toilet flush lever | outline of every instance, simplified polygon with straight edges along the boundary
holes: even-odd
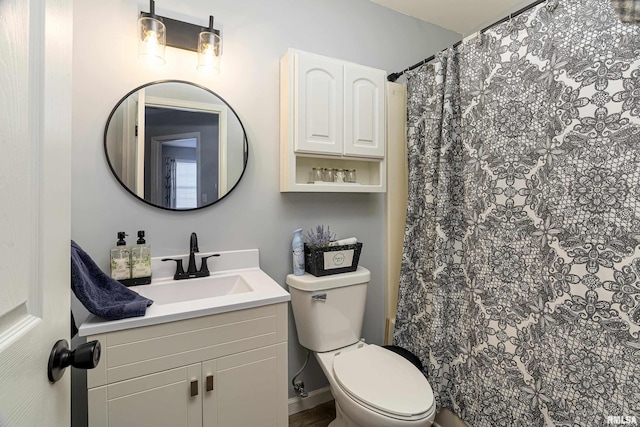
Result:
[[[311,296],[312,300],[326,302],[327,296],[326,292],[321,294],[316,294]]]

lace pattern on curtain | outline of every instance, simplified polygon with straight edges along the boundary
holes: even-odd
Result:
[[[560,0],[549,7],[544,3],[438,56],[435,62],[410,73],[408,82],[409,200],[394,342],[420,356],[439,405],[448,407],[474,426],[605,426],[609,416],[640,416],[640,26],[622,23],[608,0]]]

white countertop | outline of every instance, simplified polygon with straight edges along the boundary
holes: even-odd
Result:
[[[78,336],[86,336],[198,317],[290,301],[290,295],[275,281],[259,268],[258,255],[257,249],[238,251],[218,252],[221,257],[209,258],[208,263],[211,274],[210,278],[220,278],[231,275],[236,275],[240,277],[251,287],[253,291],[173,303],[159,304],[155,303],[148,307],[144,316],[109,321],[91,314],[79,328]],[[145,294],[141,289],[159,284],[165,284],[173,281],[173,274],[175,270],[175,262],[161,262],[160,257],[152,259],[152,269],[153,279],[151,285],[139,286],[133,286],[129,289]],[[191,281],[205,280],[209,278],[197,278],[177,281],[179,285],[183,284],[187,285]],[[167,258],[182,258],[186,270],[188,255],[167,256]],[[196,257],[198,268],[200,267],[200,258],[214,253],[198,253]]]

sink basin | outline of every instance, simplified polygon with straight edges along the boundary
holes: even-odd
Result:
[[[140,295],[153,300],[155,304],[162,305],[224,296],[244,293],[253,291],[252,287],[239,275],[231,275],[215,277],[211,276],[202,278],[173,281],[166,283],[137,286],[135,289]]]
[[[216,269],[207,277],[174,281],[175,264],[161,261],[167,256],[151,258],[153,277],[151,285],[131,286],[129,289],[155,301],[142,315],[115,320],[108,320],[91,314],[79,327],[79,336],[86,336],[189,319],[198,317],[218,314],[290,301],[290,295],[259,267],[259,251],[255,249],[244,250],[209,252],[199,253],[200,257],[221,254],[208,266]],[[182,259],[185,264],[188,260],[189,254],[168,255],[172,259]]]

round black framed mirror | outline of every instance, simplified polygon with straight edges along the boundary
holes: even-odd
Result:
[[[147,204],[164,209],[181,211],[199,209],[216,203],[228,195],[238,184],[244,173],[248,158],[248,141],[244,127],[234,110],[225,100],[209,89],[190,82],[177,80],[166,80],[148,83],[136,88],[124,96],[111,111],[105,128],[104,139],[104,150],[111,171],[122,186],[130,193]]]

